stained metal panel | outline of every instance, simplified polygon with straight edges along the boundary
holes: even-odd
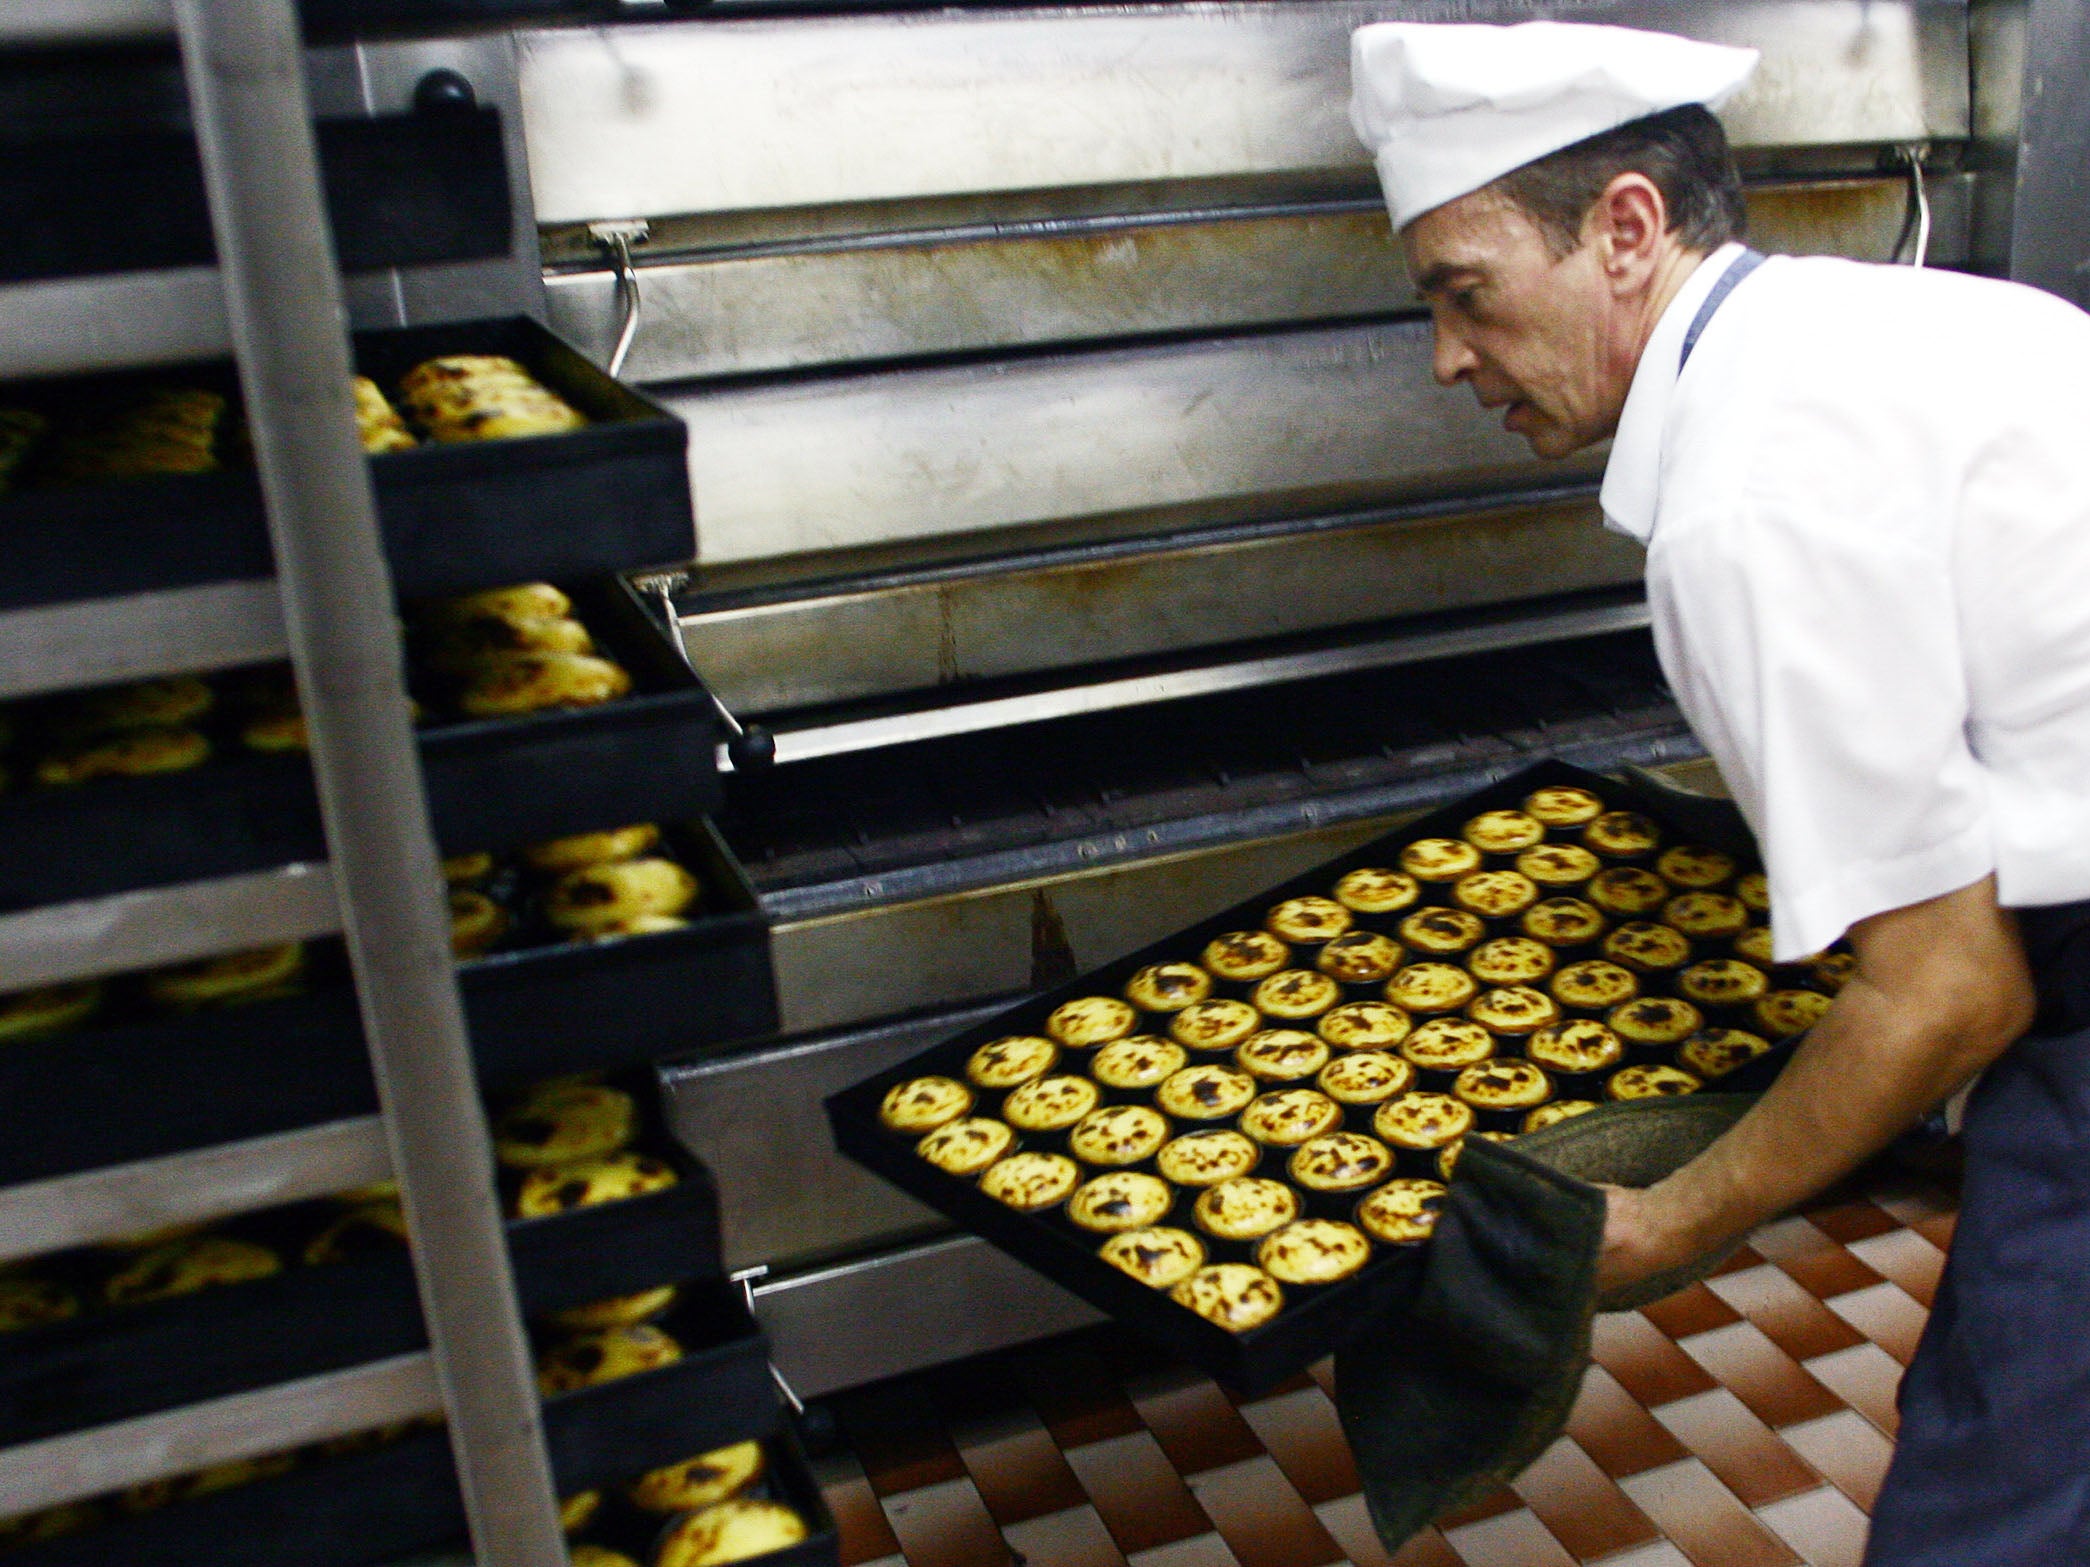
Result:
[[[837,378],[669,391],[662,398],[689,426],[689,467],[703,564],[835,551],[1132,513],[1150,519],[1250,501],[1261,511],[1328,509],[1513,480],[1532,473],[1535,459],[1464,391],[1448,392],[1432,383],[1428,326],[1410,321]],[[1549,475],[1593,472],[1598,453],[1546,469]]]
[[[1593,497],[1585,496],[1285,530],[1256,529],[1130,551],[1069,551],[1070,559],[1029,568],[926,574],[914,581],[874,588],[806,593],[718,609],[694,605],[681,619],[685,646],[708,684],[736,712],[762,713],[992,677],[1070,667],[1635,581],[1643,565],[1639,547],[1602,529]]]
[[[545,223],[921,197],[951,193],[1363,167],[1366,160],[1347,122],[1348,32],[1379,18],[1514,20],[1540,15],[1658,27],[1764,50],[1763,68],[1723,115],[1739,145],[1774,148],[1957,138],[1968,128],[1965,5],[1938,0],[1553,0],[1430,0],[1405,5],[1308,0],[1282,6],[1231,4],[1024,12],[979,12],[565,29],[523,35],[522,96],[538,218]]]
[[[769,1340],[773,1363],[803,1397],[812,1398],[881,1378],[1038,1339],[1102,1320],[1094,1308],[989,1244],[970,1235],[952,1235],[764,1282],[755,1289],[755,1313]]]
[[[1104,216],[894,231],[867,239],[741,246],[640,267],[643,310],[624,374],[640,383],[1040,344],[1388,314],[1417,307],[1374,187],[1356,199],[1308,205]],[[1891,260],[1908,199],[1905,180],[1885,177],[1757,186],[1749,194],[1751,233],[1759,248],[1791,254],[1834,254],[1873,261]],[[559,271],[546,279],[550,324],[601,362],[606,361],[621,324],[621,308],[609,270]],[[1934,264],[1953,265],[1966,257],[1968,181],[1961,176],[1932,179]]]

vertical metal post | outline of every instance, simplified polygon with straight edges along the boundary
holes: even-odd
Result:
[[[2077,0],[2031,0],[2023,14],[2023,73],[2010,254],[2010,277],[2045,289],[2081,306],[2090,306],[2090,106],[2090,9]]]
[[[294,661],[311,734],[313,762],[366,1035],[415,1249],[417,1275],[472,1533],[482,1561],[502,1567],[566,1567],[528,1349],[513,1286],[450,950],[447,917],[414,743],[388,568],[380,546],[372,490],[353,415],[341,288],[322,199],[293,0],[174,0],[189,91]]]

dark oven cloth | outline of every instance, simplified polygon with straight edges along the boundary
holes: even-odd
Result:
[[[1391,1551],[1435,1518],[1522,1470],[1562,1432],[1587,1368],[1606,1200],[1595,1183],[1647,1186],[1687,1162],[1723,1134],[1753,1102],[1753,1095],[1709,1094],[1606,1106],[1504,1145],[1469,1139],[1441,1209],[1418,1295],[1408,1309],[1370,1327],[1335,1358],[1336,1400],[1377,1532]],[[1708,1272],[1721,1260],[1715,1255],[1686,1270],[1649,1281],[1626,1298],[1600,1302],[1605,1309],[1621,1309],[1663,1297]]]
[[[1923,1337],[1902,1385],[1897,1452],[1875,1509],[1867,1562],[1872,1567],[2046,1567],[2090,1561],[2090,1231],[2090,904],[2019,911],[2040,995],[2040,1022],[1989,1069],[1969,1104],[1964,1126],[1965,1172],[1951,1254]]]

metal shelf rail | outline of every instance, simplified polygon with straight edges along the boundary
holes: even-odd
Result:
[[[237,1212],[396,1176],[408,1215],[431,1350],[0,1451],[0,1514],[16,1513],[443,1408],[447,1414],[468,1521],[480,1556],[513,1567],[562,1567],[566,1560],[529,1355],[503,1239],[489,1144],[467,1045],[391,606],[394,598],[351,404],[342,288],[320,191],[302,44],[293,0],[74,0],[58,5],[0,2],[0,45],[103,44],[173,28],[180,45],[221,264],[213,273],[141,275],[113,291],[110,311],[66,347],[55,318],[77,315],[78,285],[12,312],[0,370],[51,372],[165,362],[231,343],[240,370],[279,574],[276,582],[237,583],[0,616],[0,697],[291,656],[307,718],[331,862],[0,917],[0,991],[342,930],[348,947],[383,1114],[0,1191],[0,1258],[24,1257],[158,1224]]]

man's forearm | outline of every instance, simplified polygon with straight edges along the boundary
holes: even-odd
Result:
[[[1965,1083],[2006,1047],[2015,1030],[1994,1021],[1910,1015],[1910,1010],[1859,980],[1847,988],[1764,1097],[1714,1149],[1648,1191],[1654,1219],[1670,1231],[1674,1244],[1694,1253],[1710,1249],[1805,1201],[1855,1168]]]

